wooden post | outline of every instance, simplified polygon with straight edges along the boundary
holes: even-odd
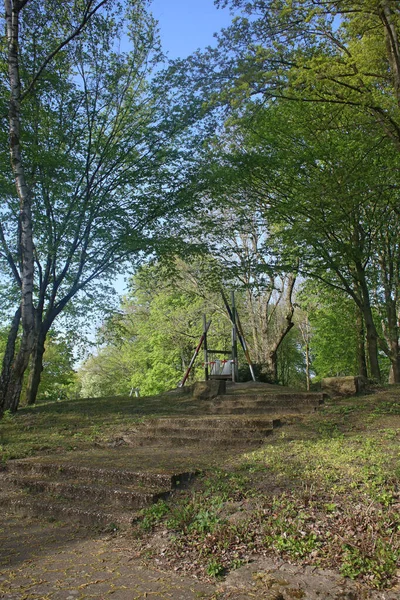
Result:
[[[207,324],[206,316],[204,313],[203,317],[203,321],[204,349],[204,363],[205,377],[205,381],[209,380],[208,356],[207,334],[207,329],[208,331]]]
[[[237,383],[239,378],[238,375],[238,361],[237,338],[236,313],[234,293],[232,290],[231,294],[232,312],[232,359],[233,363],[232,374],[232,381]]]
[[[189,376],[191,370],[193,366],[200,351],[202,345],[204,341],[204,332],[201,337],[198,345],[195,350],[191,360],[188,367],[182,380],[178,385],[178,387],[184,387],[185,384]],[[207,324],[205,330],[206,334],[211,324],[211,319]]]

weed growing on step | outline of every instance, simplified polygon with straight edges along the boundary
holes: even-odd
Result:
[[[148,531],[152,529],[161,522],[162,518],[169,512],[169,507],[165,501],[161,500],[147,508],[142,510],[142,518],[140,522],[140,526],[144,531]]]
[[[211,559],[207,567],[207,574],[210,576],[215,577],[219,577],[223,575],[224,571],[224,567],[218,560],[212,559]]]

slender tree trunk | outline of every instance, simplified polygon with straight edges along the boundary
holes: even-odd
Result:
[[[19,214],[20,236],[19,242],[21,261],[21,311],[22,337],[19,351],[12,367],[8,387],[5,391],[5,406],[14,412],[18,406],[24,373],[28,364],[29,358],[34,342],[34,317],[33,294],[34,264],[34,254],[31,203],[31,192],[27,183],[22,158],[20,143],[20,112],[21,88],[18,51],[19,41],[19,21],[20,3],[12,0],[4,0],[7,27],[8,65],[8,72],[10,87],[9,110],[9,141],[11,164],[20,206]]]
[[[357,272],[359,287],[361,308],[365,325],[366,331],[367,348],[370,370],[371,377],[374,381],[379,382],[381,381],[381,375],[378,357],[378,335],[374,321],[371,307],[369,291],[365,276],[365,270],[359,265],[357,265]]]
[[[367,364],[366,360],[365,345],[365,332],[363,318],[360,310],[356,306],[357,314],[357,335],[358,339],[357,346],[357,355],[358,371],[358,375],[366,379],[368,378]]]
[[[386,321],[382,321],[384,338],[381,342],[381,348],[388,357],[391,363],[390,383],[400,383],[400,358],[399,335],[399,327],[397,311],[399,288],[398,261],[394,258],[391,246],[392,239],[388,236],[385,240],[386,244],[386,253],[384,250],[379,259],[381,284],[384,292],[385,303]]]
[[[400,359],[399,336],[399,329],[397,319],[396,302],[389,297],[386,297],[386,303],[387,325],[385,333],[387,348],[385,343],[385,352],[390,360],[391,364],[391,383],[400,383]]]
[[[38,334],[36,339],[35,346],[31,355],[29,378],[28,376],[26,395],[26,401],[27,405],[31,405],[35,404],[38,390],[41,379],[41,375],[43,371],[43,358],[45,351],[46,332],[41,329]]]
[[[19,307],[14,316],[11,325],[3,358],[0,382],[0,417],[6,409],[5,404],[5,399],[11,376],[13,362],[15,354],[15,348],[21,316],[21,307]]]
[[[305,347],[306,370],[306,388],[308,392],[310,389],[310,361],[309,344],[307,340]]]

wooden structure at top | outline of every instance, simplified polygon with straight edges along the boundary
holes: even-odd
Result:
[[[237,383],[239,379],[238,372],[238,340],[241,345],[248,363],[253,381],[256,381],[253,368],[245,340],[242,326],[236,309],[235,302],[234,293],[231,294],[231,307],[222,291],[222,295],[226,309],[232,325],[232,341],[230,350],[213,350],[208,348],[208,332],[211,325],[211,320],[207,322],[206,316],[203,317],[203,333],[186,372],[184,377],[180,383],[179,388],[184,386],[202,346],[204,351],[204,362],[205,380],[216,379],[231,380]]]

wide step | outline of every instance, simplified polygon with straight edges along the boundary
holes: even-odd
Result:
[[[133,437],[126,440],[133,446],[182,447],[192,445],[204,445],[215,448],[230,448],[245,447],[251,445],[258,445],[263,443],[267,435],[272,433],[272,430],[262,435],[258,432],[253,435],[247,435],[242,437],[226,436],[222,436],[211,438],[207,438],[201,437],[198,433],[191,435],[186,435],[183,433],[159,437],[155,436],[148,436],[145,434],[137,434]]]
[[[98,481],[116,484],[142,485],[147,487],[151,487],[169,489],[183,483],[188,482],[193,475],[193,472],[167,473],[141,472],[122,469],[100,468],[77,465],[61,462],[44,462],[28,459],[23,459],[19,460],[12,460],[7,463],[7,470],[11,473],[19,473],[58,478],[94,482]]]
[[[299,394],[282,393],[278,394],[252,395],[243,395],[235,394],[222,396],[214,400],[211,404],[210,409],[213,414],[225,414],[229,415],[242,414],[250,415],[255,414],[259,415],[264,414],[279,414],[302,413],[311,412],[317,410],[323,402],[323,395],[316,393],[305,393]]]
[[[68,503],[64,500],[56,498],[47,497],[43,498],[21,493],[12,495],[0,497],[0,503],[5,509],[24,514],[42,517],[45,515],[62,520],[78,522],[87,525],[100,525],[104,527],[113,527],[114,525],[125,526],[132,524],[139,517],[134,511],[120,511],[116,510],[110,511],[91,505],[80,502],[79,505]]]
[[[160,500],[168,497],[170,490],[163,490],[157,491],[140,488],[133,489],[117,488],[105,485],[101,485],[83,484],[79,482],[67,482],[47,480],[42,480],[31,477],[21,476],[19,477],[13,477],[9,479],[13,486],[27,489],[29,491],[37,493],[44,493],[56,497],[72,500],[87,501],[99,505],[101,504],[113,507],[124,507],[130,509],[140,509]]]
[[[209,430],[218,429],[226,430],[239,429],[243,430],[260,429],[269,429],[275,426],[279,425],[279,421],[264,417],[256,418],[250,418],[242,417],[238,418],[230,416],[217,417],[213,415],[205,417],[194,417],[190,418],[184,417],[173,418],[169,417],[150,420],[146,423],[146,427],[151,429],[156,428],[160,429],[167,428],[200,428]]]
[[[9,510],[41,516],[46,514],[62,520],[71,520],[90,525],[94,524],[108,527],[114,524],[127,526],[138,518],[137,511],[161,499],[166,499],[174,488],[190,480],[194,473],[190,472],[163,473],[137,472],[120,469],[107,469],[74,465],[60,462],[49,462],[33,459],[10,460],[5,471],[1,473],[1,484],[0,504]]]

